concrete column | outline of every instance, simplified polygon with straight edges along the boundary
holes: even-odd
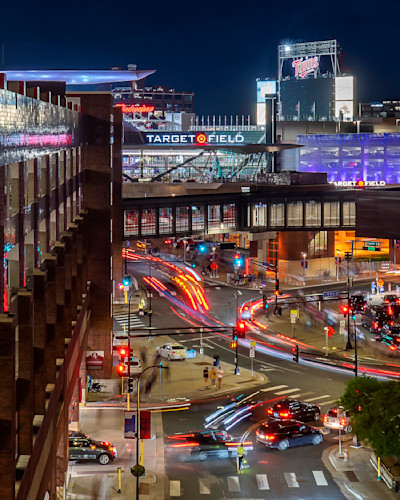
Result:
[[[47,275],[45,293],[46,299],[46,348],[45,352],[46,372],[46,380],[47,384],[54,384],[56,376],[56,319],[57,315],[56,292],[56,257],[50,254],[47,254],[42,265],[43,270],[47,271]],[[45,390],[49,393],[51,391]]]
[[[0,423],[0,440],[1,444],[0,449],[0,490],[2,498],[9,499],[14,499],[15,495],[15,482],[16,478],[15,459],[17,453],[15,436],[16,434],[16,408],[15,375],[15,322],[14,317],[7,314],[0,314]]]
[[[65,342],[64,319],[65,293],[65,245],[59,242],[57,242],[54,248],[54,253],[57,257],[56,274],[56,337],[55,341],[56,351],[56,364],[61,364],[65,354]]]
[[[35,269],[35,248],[34,235],[34,231],[30,231],[32,232],[28,233],[25,239],[25,257],[26,271],[27,275],[31,275],[33,272],[34,267]]]

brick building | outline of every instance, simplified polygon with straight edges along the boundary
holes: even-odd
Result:
[[[95,351],[102,355],[103,363],[95,376],[101,378],[110,377],[112,366],[110,347],[113,281],[110,276],[120,281],[122,273],[121,241],[122,237],[121,210],[121,148],[122,120],[121,111],[114,106],[110,92],[66,92],[54,85],[55,92],[41,90],[37,85],[23,81],[7,81],[7,73],[0,73],[0,190],[3,194],[0,215],[0,244],[4,249],[4,257],[0,262],[0,493],[2,499],[62,498],[68,461],[68,423],[79,420],[79,403],[84,395],[87,374],[85,351]]]

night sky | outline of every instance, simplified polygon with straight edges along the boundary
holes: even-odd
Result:
[[[163,84],[176,89],[195,92],[195,106],[197,114],[253,114],[255,106],[255,81],[257,77],[277,77],[277,45],[282,42],[302,42],[337,38],[342,48],[341,70],[358,76],[358,98],[363,102],[387,99],[400,99],[400,66],[398,61],[400,5],[396,0],[331,2],[312,0],[305,2],[289,0],[271,2],[267,0],[226,1],[222,0],[196,2],[188,1],[76,2],[25,2],[8,2],[2,5],[0,27],[0,42],[5,44],[5,68],[10,69],[48,68],[89,69],[105,69],[115,65],[125,67],[130,63],[137,64],[138,69],[156,69],[157,73],[146,80],[148,85]]]

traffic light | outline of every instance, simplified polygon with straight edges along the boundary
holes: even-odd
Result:
[[[279,279],[275,279],[275,295],[280,295],[279,286]]]
[[[124,286],[125,287],[129,287],[131,284],[131,277],[129,275],[125,275],[123,278],[123,282],[122,282]]]
[[[298,344],[296,344],[292,347],[293,361],[295,361],[297,364],[299,361],[299,349]]]
[[[341,311],[343,314],[345,318],[349,313],[350,311],[350,309],[348,305],[342,305],[341,307]]]
[[[356,319],[356,313],[355,309],[352,308],[350,311],[352,318],[355,322]]]
[[[128,356],[129,348],[127,347],[121,347],[119,350],[120,362],[123,363],[124,363],[125,358]]]
[[[235,254],[234,257],[234,262],[235,266],[240,267],[242,267],[243,263],[243,257],[239,254]]]
[[[231,347],[232,349],[237,348],[237,338],[238,337],[234,336],[231,342]]]
[[[263,305],[264,309],[268,309],[268,300],[266,295],[263,295]]]
[[[117,372],[119,375],[123,375],[125,369],[125,365],[122,363],[120,363],[117,367]]]
[[[127,391],[128,393],[132,393],[133,391],[133,385],[134,381],[133,378],[128,378]]]
[[[239,338],[245,338],[246,329],[246,325],[244,321],[238,321],[236,327],[236,331],[238,339]]]

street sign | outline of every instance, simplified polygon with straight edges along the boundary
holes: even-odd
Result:
[[[382,287],[384,285],[384,281],[381,279],[379,279],[378,282],[377,281],[379,287]]]
[[[363,243],[365,246],[372,247],[378,247],[380,246],[380,242],[376,241],[363,241]]]
[[[323,298],[325,298],[338,297],[339,295],[339,291],[328,291],[323,293]]]
[[[250,347],[255,349],[256,347],[256,341],[251,341],[250,343]]]
[[[125,415],[124,417],[125,421],[124,428],[124,437],[127,438],[132,438],[132,439],[136,437],[136,412],[130,411],[125,411]]]
[[[382,249],[378,247],[364,246],[363,245],[362,250],[367,251],[376,251],[380,252],[381,250]]]
[[[340,335],[344,335],[345,333],[345,320],[340,320],[340,329],[339,333]]]
[[[250,349],[249,353],[249,357],[251,358],[255,358],[255,350],[251,349]]]
[[[291,323],[294,324],[296,323],[297,319],[297,313],[296,315],[292,314],[290,316]]]
[[[149,410],[141,410],[140,413],[140,439],[151,439],[151,411]]]
[[[210,266],[211,270],[215,271],[218,267],[218,266],[214,261]]]

